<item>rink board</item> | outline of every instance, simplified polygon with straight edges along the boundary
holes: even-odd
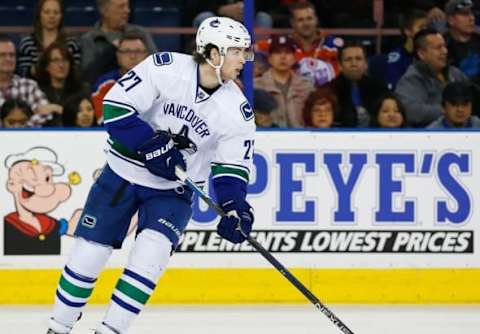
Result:
[[[249,199],[256,212],[254,237],[297,275],[300,280],[324,301],[339,303],[480,303],[480,249],[476,237],[480,231],[479,209],[480,187],[480,132],[339,132],[275,131],[258,133],[255,142],[254,166],[249,187]],[[0,150],[0,212],[4,227],[22,204],[29,212],[68,222],[68,233],[74,229],[89,189],[105,161],[103,149],[106,135],[101,131],[0,131],[0,142],[5,143]],[[264,303],[268,302],[305,303],[304,297],[246,243],[234,246],[220,239],[215,232],[216,214],[196,198],[192,220],[164,278],[151,299],[152,303]],[[5,242],[10,235],[0,228],[0,304],[51,303],[59,276],[73,242],[70,236],[57,236],[59,247],[56,253],[23,255],[16,254],[19,245]],[[16,162],[29,161],[35,166],[53,166],[53,184],[68,186],[70,195],[55,205],[38,203],[34,206],[18,201],[20,197],[30,199],[32,183],[21,189],[14,186],[33,176],[15,170]],[[94,303],[107,302],[133,242],[133,232],[120,250],[115,251],[91,298]],[[28,254],[30,244],[20,244]],[[245,145],[246,155],[250,147]]]
[[[427,304],[480,303],[480,269],[293,269],[292,273],[324,303],[358,303]],[[157,304],[231,304],[280,303],[309,303],[281,274],[272,269],[184,269],[172,268],[166,272],[148,303]],[[60,270],[0,270],[0,304],[51,304],[60,274]],[[101,275],[90,300],[95,304],[103,304],[108,302],[121,270],[109,269]]]

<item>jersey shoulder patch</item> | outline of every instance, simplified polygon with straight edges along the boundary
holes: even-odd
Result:
[[[248,121],[254,118],[254,113],[252,108],[248,102],[249,101],[244,101],[240,106],[240,110],[245,121]]]
[[[173,61],[173,57],[171,53],[169,52],[160,52],[153,54],[153,56],[154,64],[158,66],[162,66],[171,64]]]

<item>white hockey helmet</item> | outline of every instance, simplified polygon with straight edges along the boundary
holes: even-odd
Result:
[[[249,33],[243,24],[228,17],[210,17],[201,22],[196,34],[196,49],[199,54],[204,54],[207,45],[212,44],[218,48],[221,56],[226,56],[228,48],[234,47],[247,49],[245,55],[247,61],[253,61],[253,57],[254,53],[250,50],[251,44],[251,38]]]

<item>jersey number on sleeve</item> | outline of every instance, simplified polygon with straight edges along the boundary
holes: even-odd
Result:
[[[245,140],[244,143],[244,147],[246,147],[246,151],[244,155],[244,159],[247,160],[251,159],[252,157],[253,148],[254,144],[254,140]]]
[[[127,92],[133,88],[141,82],[143,80],[132,70],[131,70],[123,77],[118,81],[119,85],[124,88],[126,92]]]

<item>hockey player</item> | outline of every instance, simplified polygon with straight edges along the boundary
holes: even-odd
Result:
[[[234,81],[247,61],[253,60],[250,35],[241,23],[225,17],[211,17],[202,22],[196,34],[196,52],[193,56],[177,53],[162,52],[152,55],[124,75],[106,95],[103,106],[105,127],[109,134],[107,164],[99,178],[92,187],[75,233],[76,239],[69,259],[62,273],[56,293],[54,309],[50,320],[48,333],[69,333],[81,314],[82,307],[87,303],[99,274],[114,248],[120,247],[128,228],[131,217],[138,209],[139,215],[137,235],[126,266],[114,290],[109,307],[103,320],[96,330],[98,334],[127,333],[132,321],[140,312],[153,292],[159,279],[165,271],[172,251],[176,246],[191,216],[191,191],[178,182],[174,169],[177,165],[186,170],[190,178],[200,184],[205,183],[211,171],[217,200],[228,215],[220,220],[217,229],[219,235],[237,244],[246,240],[238,228],[247,234],[251,231],[254,218],[252,209],[246,201],[246,189],[252,164],[255,125],[253,112],[242,92]]]

